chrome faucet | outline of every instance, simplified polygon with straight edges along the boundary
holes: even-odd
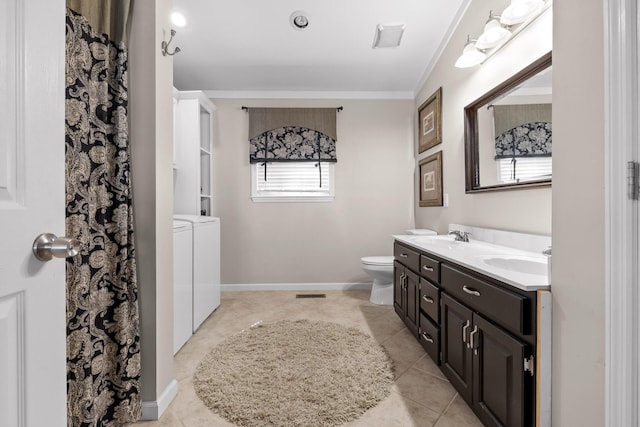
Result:
[[[454,235],[455,235],[455,241],[468,242],[469,242],[469,238],[467,237],[472,233],[458,230],[453,230],[448,233]]]

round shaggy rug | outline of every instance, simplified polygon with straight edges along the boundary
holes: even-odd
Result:
[[[229,337],[209,353],[199,364],[194,375],[194,386],[197,394],[207,407],[237,425],[250,427],[259,426],[336,426],[355,419],[389,395],[393,380],[393,363],[382,347],[369,336],[357,330],[332,323],[302,320],[298,321],[280,321],[270,324],[263,324]]]

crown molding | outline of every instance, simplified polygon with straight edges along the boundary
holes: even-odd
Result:
[[[413,91],[234,91],[212,90],[204,90],[206,96],[213,99],[340,99],[345,100],[349,99],[362,100],[414,100],[414,95]]]

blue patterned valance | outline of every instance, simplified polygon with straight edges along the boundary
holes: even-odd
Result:
[[[298,161],[311,161],[336,162],[335,140],[324,134],[315,130],[302,127],[290,126],[270,130],[251,139],[249,153],[250,163],[275,162]]]
[[[552,125],[548,122],[534,122],[517,126],[502,133],[495,138],[495,147],[496,159],[504,158],[525,157],[548,157],[552,155]]]

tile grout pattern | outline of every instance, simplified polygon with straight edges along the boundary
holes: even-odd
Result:
[[[368,291],[327,291],[326,298],[316,299],[308,298],[296,299],[295,294],[304,292],[280,291],[261,292],[223,292],[221,305],[204,323],[174,358],[174,373],[179,385],[179,393],[159,421],[142,421],[132,425],[138,427],[233,427],[234,425],[207,409],[193,391],[192,377],[198,363],[210,350],[227,337],[248,328],[254,323],[260,321],[268,323],[278,320],[296,320],[303,319],[329,321],[356,328],[370,335],[385,348],[395,364],[395,380],[390,396],[344,427],[481,427],[481,423],[462,399],[395,313],[392,307],[370,304]]]

